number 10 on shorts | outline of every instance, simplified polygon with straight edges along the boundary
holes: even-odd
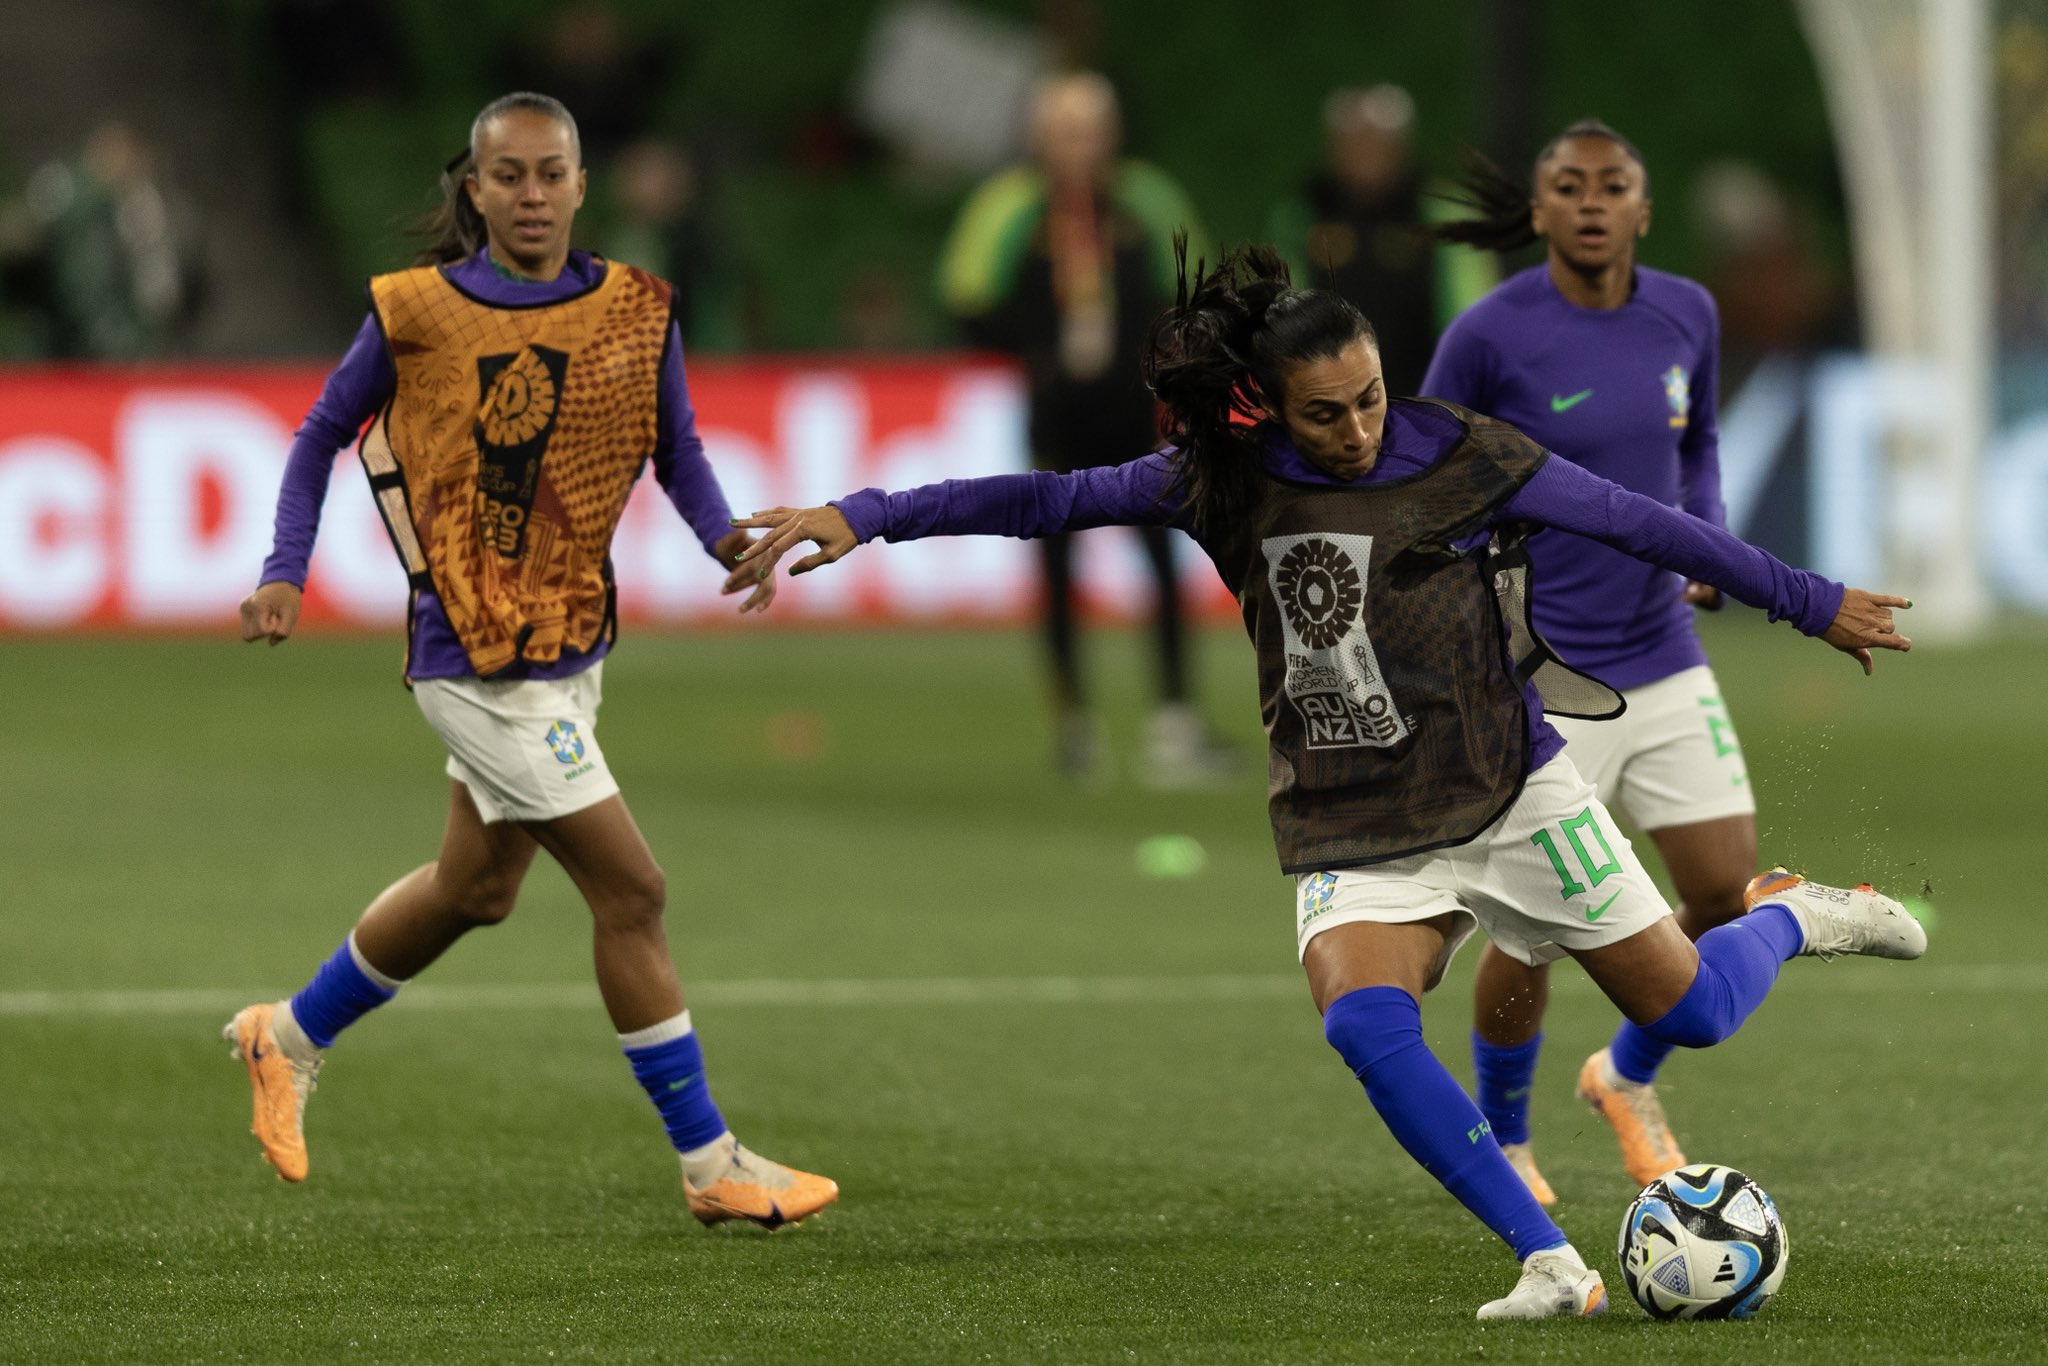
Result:
[[[1567,900],[1597,886],[1606,878],[1621,871],[1621,866],[1615,857],[1592,808],[1588,807],[1577,815],[1559,823],[1555,837],[1550,829],[1538,829],[1530,839],[1544,851],[1561,882],[1561,898]],[[1575,879],[1559,846],[1561,842],[1568,845],[1587,881],[1583,884]],[[1597,860],[1589,850],[1581,834],[1589,834],[1598,851]]]

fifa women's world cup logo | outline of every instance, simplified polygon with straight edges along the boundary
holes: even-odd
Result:
[[[536,490],[540,466],[555,425],[569,356],[560,350],[530,345],[516,353],[480,357],[477,364],[481,398],[473,433],[481,455],[478,476],[482,538],[506,558],[519,558]]]
[[[1372,537],[1364,535],[1327,533],[1272,537],[1263,541],[1271,590],[1280,607],[1287,648],[1286,695],[1303,720],[1308,748],[1391,747],[1409,734],[1383,679],[1362,617]]]

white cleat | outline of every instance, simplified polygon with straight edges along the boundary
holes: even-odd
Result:
[[[1898,901],[1877,892],[1868,883],[1849,889],[1825,886],[1779,868],[1754,878],[1744,898],[1752,905],[1776,903],[1786,907],[1802,927],[1805,942],[1800,952],[1826,959],[1849,954],[1904,960],[1921,958],[1929,945],[1925,930]]]
[[[1587,1267],[1575,1249],[1568,1245],[1532,1254],[1524,1263],[1520,1279],[1509,1295],[1482,1305],[1477,1312],[1478,1320],[1521,1320],[1557,1317],[1586,1317],[1606,1312],[1607,1298],[1600,1273]]]

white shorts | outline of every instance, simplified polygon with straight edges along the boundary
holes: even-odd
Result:
[[[595,736],[595,720],[601,697],[602,660],[588,669],[564,679],[490,681],[471,677],[418,680],[413,689],[419,707],[449,750],[447,775],[466,786],[484,822],[552,820],[596,804],[620,791]]]
[[[1711,668],[1698,666],[1623,693],[1628,706],[1622,715],[1609,722],[1551,718],[1567,743],[1567,754],[1606,804],[1620,811],[1639,830],[1647,832],[1753,813],[1757,810],[1739,744]]]
[[[1625,940],[1673,912],[1591,787],[1562,753],[1530,776],[1520,796],[1500,819],[1467,844],[1355,869],[1311,873],[1297,877],[1296,909],[1298,950],[1303,956],[1311,939],[1334,926],[1355,922],[1406,923],[1452,913],[1457,921],[1426,985],[1433,987],[1476,925],[1504,952],[1528,965]]]

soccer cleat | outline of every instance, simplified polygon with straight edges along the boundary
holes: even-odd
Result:
[[[1519,1320],[1558,1317],[1587,1317],[1605,1312],[1608,1303],[1600,1272],[1588,1268],[1577,1251],[1568,1245],[1533,1254],[1524,1262],[1521,1277],[1509,1295],[1482,1305],[1476,1313],[1479,1320]]]
[[[1503,1154],[1540,1206],[1549,1208],[1555,1205],[1558,1197],[1536,1165],[1530,1143],[1500,1144]]]
[[[1185,702],[1160,706],[1147,721],[1146,762],[1140,778],[1147,787],[1157,790],[1184,790],[1225,785],[1246,770],[1245,756],[1238,748],[1211,736],[1195,708]]]
[[[1847,890],[1818,884],[1778,867],[1753,879],[1745,890],[1745,902],[1751,907],[1766,903],[1783,904],[1799,924],[1805,940],[1800,953],[1829,959],[1846,953],[1902,960],[1919,959],[1929,943],[1924,929],[1897,901],[1876,891],[1868,882]]]
[[[1058,720],[1055,760],[1056,769],[1063,779],[1082,787],[1098,787],[1106,785],[1113,776],[1099,726],[1092,717],[1080,711],[1070,711],[1062,714]]]
[[[1744,889],[1743,898],[1745,910],[1752,909],[1763,902],[1774,899],[1796,886],[1804,880],[1800,875],[1789,871],[1780,864],[1752,878]]]
[[[310,1164],[303,1136],[303,1116],[307,1096],[316,1088],[320,1061],[302,1062],[290,1057],[277,1040],[272,1024],[278,1005],[267,1003],[246,1006],[223,1028],[223,1037],[233,1044],[232,1056],[245,1061],[254,1097],[251,1132],[260,1139],[264,1157],[287,1183],[305,1180]]]
[[[1603,1048],[1588,1058],[1579,1075],[1576,1093],[1605,1119],[1616,1135],[1629,1176],[1641,1187],[1687,1162],[1670,1130],[1653,1085],[1626,1080],[1615,1071],[1609,1049]]]
[[[707,1226],[735,1219],[745,1219],[771,1231],[799,1222],[834,1202],[840,1194],[836,1183],[827,1178],[782,1166],[734,1143],[730,1167],[716,1179],[700,1189],[684,1173],[683,1186],[691,1215]]]

